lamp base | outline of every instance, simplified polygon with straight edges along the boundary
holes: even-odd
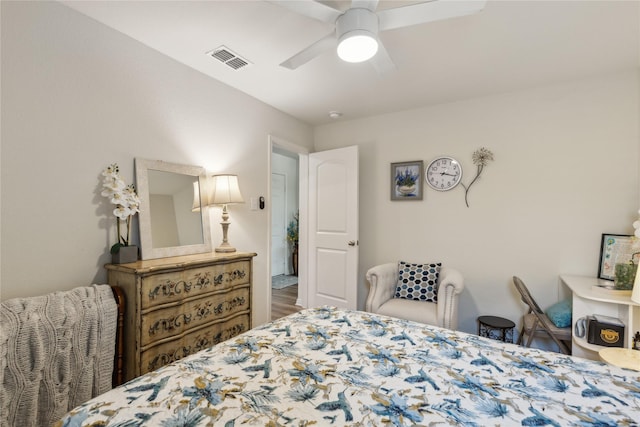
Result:
[[[228,232],[228,228],[230,223],[228,220],[229,217],[226,204],[224,204],[222,211],[222,217],[223,221],[220,223],[222,227],[223,235],[223,240],[220,246],[216,247],[215,250],[216,253],[227,253],[234,252],[237,250],[229,244],[227,236]]]
[[[233,247],[229,245],[227,245],[225,246],[224,244],[220,246],[215,248],[215,252],[218,253],[225,253],[236,252],[236,248]]]

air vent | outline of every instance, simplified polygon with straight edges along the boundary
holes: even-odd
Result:
[[[210,56],[216,59],[230,67],[236,70],[240,69],[250,64],[249,61],[241,57],[226,47],[225,46],[221,46],[207,53]]]

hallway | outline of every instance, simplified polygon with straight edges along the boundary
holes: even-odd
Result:
[[[281,289],[272,289],[271,319],[274,320],[302,310],[303,308],[295,305],[298,293],[298,284],[288,286]]]

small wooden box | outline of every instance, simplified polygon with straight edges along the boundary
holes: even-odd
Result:
[[[594,315],[589,317],[588,332],[588,343],[607,347],[624,347],[625,324],[619,319],[607,316]]]

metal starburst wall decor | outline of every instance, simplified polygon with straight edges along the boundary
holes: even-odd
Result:
[[[473,163],[477,166],[476,174],[472,181],[467,185],[461,182],[461,184],[465,190],[465,202],[467,207],[469,207],[468,197],[468,193],[472,185],[477,181],[481,174],[484,168],[489,162],[494,160],[493,153],[489,150],[484,147],[482,147],[475,151],[472,156]]]

